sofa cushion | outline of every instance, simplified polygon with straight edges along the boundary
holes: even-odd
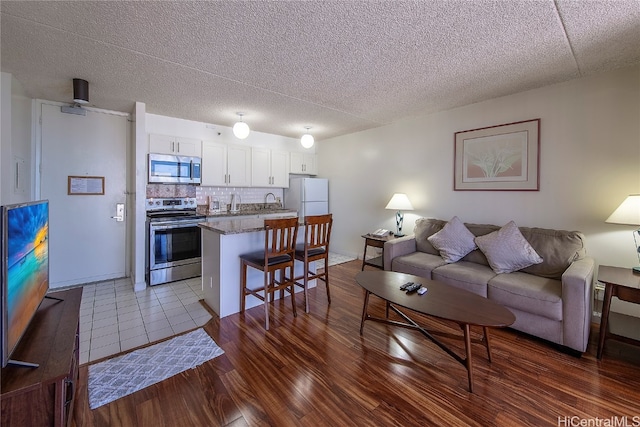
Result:
[[[445,265],[445,261],[440,256],[417,251],[406,255],[395,257],[392,261],[392,271],[410,274],[431,279],[432,277],[432,270],[440,266]]]
[[[522,270],[524,272],[548,278],[561,279],[563,273],[573,262],[586,257],[586,252],[584,246],[584,236],[581,232],[538,228],[533,228],[521,227],[520,230],[523,235],[535,250],[544,260],[542,264],[533,265]]]
[[[420,218],[415,222],[414,232],[416,243],[416,249],[421,252],[439,256],[439,251],[433,247],[433,246],[428,240],[429,237],[439,231],[445,226],[446,222],[441,220],[426,218]]]
[[[482,296],[487,297],[487,282],[497,274],[487,266],[469,262],[459,261],[460,262],[449,264],[445,264],[437,268],[432,271],[432,278],[446,284],[460,288]]]
[[[508,273],[522,269],[532,265],[541,263],[543,260],[523,236],[514,222],[511,221],[498,230],[483,236],[476,237],[475,241],[481,251],[485,254],[492,269],[497,273]]]
[[[427,240],[438,250],[441,257],[448,263],[456,262],[462,258],[477,247],[474,241],[475,236],[469,231],[458,217],[454,216],[441,230],[428,237]]]
[[[539,315],[558,321],[563,320],[562,286],[561,281],[537,276],[521,272],[515,272],[507,274],[499,274],[488,281],[488,298],[505,306],[515,308],[522,311]]]

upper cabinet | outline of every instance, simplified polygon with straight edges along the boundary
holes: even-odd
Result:
[[[253,147],[251,151],[252,164],[251,177],[252,186],[259,187],[270,187],[289,188],[289,152],[264,148]]]
[[[299,152],[290,152],[290,173],[295,174],[302,174],[317,175],[317,167],[316,156],[315,154]]]
[[[225,186],[246,187],[251,186],[251,149],[245,146],[221,143],[209,141],[203,141],[202,146],[202,162],[201,173],[202,175],[201,186]]]
[[[193,156],[200,157],[202,154],[202,144],[200,140],[189,138],[171,136],[154,134],[149,134],[149,152],[152,153],[171,154],[185,156]]]

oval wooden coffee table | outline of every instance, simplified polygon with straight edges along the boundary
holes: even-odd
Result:
[[[491,361],[491,354],[488,327],[507,327],[515,322],[515,316],[505,307],[477,294],[432,280],[408,274],[386,271],[363,271],[356,275],[356,282],[365,289],[365,295],[360,331],[362,336],[365,321],[370,320],[417,330],[437,345],[466,368],[468,372],[469,391],[473,393],[473,376],[470,329],[471,325],[483,327],[483,337],[482,342],[486,347],[489,361]],[[458,323],[463,330],[466,354],[466,358],[461,357],[401,311],[399,307],[405,308],[421,314]],[[367,312],[370,293],[386,301],[386,318],[373,317]],[[399,287],[407,282],[420,283],[429,290],[423,296],[415,292],[408,294]],[[389,308],[403,318],[407,323],[400,322],[389,319]]]

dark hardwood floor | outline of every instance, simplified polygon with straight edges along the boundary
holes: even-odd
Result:
[[[593,328],[588,351],[580,358],[565,353],[548,343],[509,329],[492,330],[492,363],[488,363],[483,346],[474,343],[474,394],[468,393],[466,369],[415,331],[368,322],[361,337],[359,330],[364,291],[353,280],[361,265],[359,260],[330,267],[332,304],[328,306],[323,283],[310,292],[311,313],[304,314],[302,297],[297,298],[298,318],[293,317],[289,300],[274,303],[270,331],[265,333],[262,307],[256,307],[244,313],[210,321],[204,328],[226,353],[200,366],[92,411],[87,404],[87,365],[81,367],[74,417],[75,426],[269,426],[406,426],[625,425],[621,424],[575,424],[605,420],[625,421],[630,425],[640,424],[640,348],[609,340],[601,362],[595,358],[598,330]],[[459,326],[416,316],[420,321],[463,355],[463,346]],[[385,306],[373,296],[370,305],[383,316]]]

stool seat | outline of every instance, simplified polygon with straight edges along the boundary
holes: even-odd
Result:
[[[240,255],[240,258],[248,262],[256,264],[262,264],[265,259],[265,251],[258,251],[254,252]],[[283,263],[290,262],[292,258],[290,255],[281,255],[273,257],[268,257],[267,265],[270,266]]]
[[[314,248],[308,250],[308,256],[311,257],[315,257],[327,253],[327,251],[323,248]],[[296,247],[295,256],[299,259],[304,256],[304,246],[303,244],[301,245],[297,245]]]

